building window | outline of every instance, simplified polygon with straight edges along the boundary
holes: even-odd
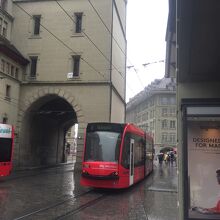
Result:
[[[2,35],[5,37],[7,37],[7,32],[8,24],[5,20],[3,26]]]
[[[75,55],[72,57],[73,61],[73,76],[75,77],[79,76],[80,61],[80,56],[79,55]]]
[[[37,56],[34,56],[30,57],[31,62],[30,66],[31,64],[30,73],[30,77],[32,78],[36,78],[37,63],[38,57]]]
[[[35,15],[33,16],[34,24],[34,33],[32,34],[36,35],[39,35],[40,33],[40,27],[41,15]]]
[[[167,143],[167,133],[162,133],[161,140],[162,143]]]
[[[9,74],[10,74],[10,64],[8,63],[6,63],[6,73]]]
[[[154,128],[154,122],[150,122],[150,130],[153,130]]]
[[[176,109],[175,108],[171,108],[170,110],[170,114],[171,116],[175,116],[176,114]]]
[[[14,67],[15,66],[11,65],[11,76],[14,77]]]
[[[17,68],[15,68],[15,78],[18,79],[19,69]]]
[[[2,58],[1,63],[1,68],[2,72],[5,72],[5,62]]]
[[[176,98],[175,97],[171,97],[170,99],[170,103],[171,105],[175,105],[176,103]]]
[[[0,16],[0,35],[2,32],[2,28],[3,20]]]
[[[6,85],[6,93],[5,98],[8,100],[10,100],[11,96],[11,86],[10,85]]]
[[[162,129],[166,129],[167,127],[167,120],[165,119],[166,120],[162,120]]]
[[[170,136],[170,143],[173,143],[173,145],[176,141],[176,134],[175,133],[171,133]]]
[[[175,129],[176,128],[176,124],[175,121],[170,121],[170,129]]]
[[[8,120],[8,119],[5,115],[2,120],[3,125],[4,124],[7,124]]]
[[[167,116],[167,108],[162,108],[162,116]]]
[[[161,104],[163,105],[167,105],[168,103],[168,98],[166,97],[162,97],[161,100]]]
[[[82,17],[83,13],[76,13],[74,14],[75,16],[75,33],[81,33],[82,31]]]

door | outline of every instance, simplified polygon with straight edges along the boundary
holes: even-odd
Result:
[[[131,139],[130,142],[130,164],[129,179],[129,185],[132,185],[134,182],[134,139]]]

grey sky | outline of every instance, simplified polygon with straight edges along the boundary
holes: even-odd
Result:
[[[132,97],[142,90],[146,86],[150,84],[154,79],[161,78],[164,76],[165,69],[164,62],[156,62],[165,59],[165,53],[166,45],[165,38],[167,21],[168,11],[168,0],[128,0],[127,9],[127,55],[128,57],[127,66],[134,66],[134,67],[127,69],[127,95],[126,102]],[[146,63],[153,63],[145,67],[141,64]]]

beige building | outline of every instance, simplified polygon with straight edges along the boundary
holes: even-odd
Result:
[[[23,75],[25,68],[29,61],[23,57],[19,51],[10,43],[11,37],[11,31],[14,18],[12,15],[12,1],[1,1],[0,14],[0,107],[0,122],[3,123],[16,124],[17,120],[18,106],[19,102],[19,98],[21,83],[23,79]]]
[[[156,80],[153,82],[137,95],[131,99],[127,104],[126,111],[126,121],[134,124],[146,131],[154,138],[154,144],[156,153],[165,148],[172,148],[176,147],[176,135],[177,131],[176,112],[176,86],[175,82],[173,78],[164,78],[160,80]]]
[[[80,162],[83,143],[83,132],[88,122],[98,121],[117,122],[125,122],[125,91],[126,69],[126,1],[116,0],[97,0],[90,2],[86,0],[77,1],[67,0],[58,2],[49,0],[14,0],[12,4],[11,0],[5,0],[5,7],[1,9],[0,14],[2,19],[1,34],[3,39],[7,38],[10,45],[14,47],[20,56],[18,60],[11,60],[11,65],[19,69],[18,76],[11,77],[4,68],[1,72],[1,76],[8,76],[1,80],[1,93],[5,92],[5,86],[9,85],[11,89],[10,94],[10,100],[4,101],[4,108],[0,114],[7,112],[8,123],[14,124],[17,136],[15,146],[14,163],[20,166],[33,166],[53,164],[63,162],[65,150],[64,137],[71,126],[78,124],[79,132],[78,149]],[[7,17],[7,35],[3,35],[3,28],[5,17]],[[7,53],[2,52],[0,56],[1,61],[10,58]],[[11,107],[11,113],[6,109]]]

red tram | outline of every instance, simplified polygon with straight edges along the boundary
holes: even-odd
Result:
[[[11,173],[12,167],[12,155],[13,151],[14,133],[14,129],[12,125],[4,124],[0,124],[0,176],[7,176]]]
[[[80,181],[81,185],[98,188],[126,188],[136,183],[152,172],[153,168],[153,139],[142,130],[132,124],[104,123],[89,123],[86,130],[82,168],[82,173]]]

